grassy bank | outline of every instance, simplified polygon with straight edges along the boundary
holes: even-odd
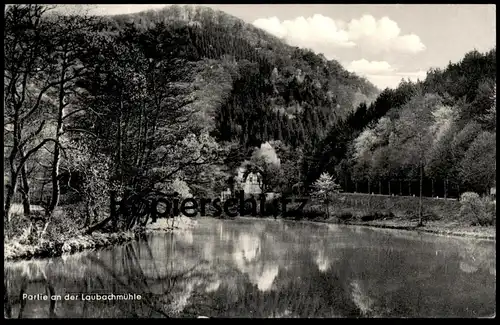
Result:
[[[104,231],[96,231],[91,234],[87,235],[82,234],[82,228],[81,220],[68,213],[69,209],[60,209],[55,213],[53,222],[49,223],[47,228],[41,236],[42,231],[27,218],[22,215],[22,210],[17,204],[13,209],[11,225],[11,236],[4,240],[4,261],[11,260],[52,257],[79,252],[84,250],[97,249],[120,244],[139,238],[141,234],[151,231],[172,231],[192,227],[195,221],[185,217],[178,217],[171,219],[159,219],[155,224],[149,224],[144,228],[138,228],[133,231],[112,232]],[[33,214],[40,213],[41,209],[33,205],[32,210]]]
[[[395,217],[404,219],[413,218],[418,214],[419,201],[419,197],[403,196],[374,195],[355,193],[340,193],[332,196],[330,206],[331,212],[336,215],[350,214],[360,217],[364,215],[376,213],[384,213],[391,214]],[[422,197],[423,214],[429,220],[442,220],[455,221],[460,213],[461,203],[455,199],[442,199]]]
[[[138,233],[130,232],[109,233],[99,232],[95,232],[90,235],[79,235],[74,237],[51,240],[41,240],[36,243],[30,244],[23,243],[15,238],[4,243],[4,260],[12,260],[49,257],[60,256],[64,254],[69,254],[89,249],[95,249],[123,243],[135,239]]]
[[[396,219],[388,220],[358,221],[349,221],[341,222],[337,219],[331,219],[329,220],[323,220],[323,222],[329,222],[350,225],[366,226],[371,227],[390,229],[404,230],[431,233],[450,236],[468,237],[481,239],[496,240],[496,228],[493,226],[472,226],[451,221],[429,221],[422,227],[416,227],[416,222],[407,220]]]
[[[418,221],[399,219],[393,219],[365,221],[356,220],[342,221],[335,217],[329,218],[298,219],[282,218],[281,216],[276,219],[292,222],[302,222],[325,223],[359,226],[378,228],[430,233],[448,236],[467,237],[472,238],[492,240],[496,240],[496,228],[493,226],[472,226],[458,222],[448,221],[429,221],[422,227],[416,227]],[[241,218],[254,219],[277,220],[273,217],[259,217],[245,216]]]
[[[495,240],[496,236],[495,221],[496,217],[495,208],[496,204],[492,200],[493,205],[482,205],[478,201],[470,202],[448,199],[423,198],[423,216],[424,226],[418,228],[418,209],[419,201],[418,197],[410,197],[345,193],[340,193],[333,196],[329,206],[329,218],[327,215],[325,206],[319,202],[313,200],[306,207],[303,213],[288,216],[288,220],[304,220],[352,225],[357,225],[381,228],[426,232],[444,235],[461,236]]]
[[[475,202],[460,201],[453,199],[422,198],[424,226],[418,227],[418,197],[408,197],[377,195],[355,194],[336,194],[329,206],[331,217],[325,220],[324,208],[317,203],[310,206],[311,211],[320,211],[323,216],[314,218],[318,221],[324,221],[350,225],[358,225],[382,228],[416,231],[447,235],[488,239],[496,240],[495,211],[491,211],[485,206],[480,206]],[[479,222],[488,219],[487,222]],[[485,212],[480,215],[480,211]]]

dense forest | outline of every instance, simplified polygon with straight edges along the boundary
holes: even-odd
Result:
[[[424,81],[416,83],[404,81],[395,89],[378,90],[366,80],[346,71],[339,63],[307,50],[287,45],[280,40],[230,15],[202,7],[170,6],[163,10],[99,18],[81,13],[76,16],[62,15],[42,5],[16,5],[7,7],[5,35],[4,191],[6,224],[14,202],[23,202],[24,215],[30,215],[30,205],[44,206],[46,217],[50,220],[58,206],[78,203],[85,226],[112,219],[115,228],[134,226],[137,206],[121,212],[126,218],[115,218],[109,198],[141,199],[147,191],[175,191],[184,195],[216,195],[230,184],[236,167],[248,162],[264,175],[266,190],[288,192],[297,187],[305,191],[324,171],[334,175],[345,191],[371,192],[411,195],[422,189],[426,195],[454,196],[465,191],[484,193],[494,184],[496,173],[496,48],[485,54],[472,51],[460,62],[430,71]],[[264,143],[270,144],[279,158],[280,168],[275,168],[254,153]],[[103,211],[109,207],[112,216],[104,219]]]
[[[347,191],[361,191],[371,193],[418,195],[421,188],[424,196],[456,197],[467,190],[486,195],[495,184],[496,174],[496,48],[487,53],[470,52],[459,62],[450,64],[443,69],[434,69],[429,71],[425,80],[415,83],[402,81],[398,88],[384,90],[370,106],[362,105],[344,121],[332,127],[320,146],[315,150],[311,164],[310,181],[326,170],[336,176]]]

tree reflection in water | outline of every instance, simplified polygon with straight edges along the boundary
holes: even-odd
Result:
[[[49,282],[56,294],[77,293],[133,293],[142,295],[141,301],[58,301],[51,311],[58,317],[368,317],[425,317],[488,316],[495,312],[495,287],[496,277],[494,244],[401,232],[385,232],[374,229],[250,220],[200,220],[200,226],[180,233],[154,234],[142,240],[107,250],[48,260],[13,263],[6,265],[4,285],[6,289],[4,314],[10,318],[18,317],[21,310],[20,294],[22,290],[31,294],[46,292]],[[21,317],[49,317],[51,310],[47,301],[26,301]]]

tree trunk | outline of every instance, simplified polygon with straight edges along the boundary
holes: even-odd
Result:
[[[431,189],[432,193],[431,195],[433,198],[435,194],[434,185],[434,180],[432,177],[431,182]]]
[[[66,76],[66,68],[65,63],[63,63],[61,75],[60,79],[58,99],[58,106],[57,127],[56,131],[55,140],[59,143],[55,143],[54,148],[53,159],[51,169],[51,173],[52,193],[50,202],[46,214],[48,223],[52,219],[53,215],[55,209],[59,203],[60,195],[59,173],[60,161],[60,150],[59,141],[62,135],[63,131],[63,119],[64,107],[67,105],[64,103],[65,95],[65,84],[64,80]]]
[[[22,190],[21,189],[23,204],[23,212],[26,217],[30,216],[30,189],[28,180],[26,164],[24,164],[21,170]]]
[[[403,193],[402,190],[402,182],[400,178],[399,183],[399,190],[400,196],[404,195],[401,193]]]
[[[54,152],[51,172],[52,194],[48,209],[46,214],[49,222],[53,216],[53,214],[55,209],[59,203],[60,193],[59,175],[60,159],[60,150],[59,145],[56,144],[54,147]]]
[[[356,180],[355,185],[355,191],[357,194],[358,190],[358,183]]]
[[[16,181],[12,182],[12,181],[5,187],[7,187],[7,191],[5,200],[4,211],[4,219],[6,228],[9,229],[10,215],[10,209],[11,211],[13,197],[17,186],[17,182]],[[6,231],[6,236],[8,236],[9,232],[10,231]],[[12,173],[11,176],[12,178]]]
[[[9,155],[9,161],[10,177],[9,182],[6,187],[7,187],[7,192],[5,197],[4,210],[4,218],[6,229],[6,237],[8,237],[9,233],[10,211],[12,206],[12,202],[15,194],[17,190],[18,174],[16,163],[19,148],[20,134],[20,127],[18,119],[18,110],[16,110],[14,115],[13,124],[14,128],[13,133],[14,134],[13,141],[13,145],[11,151]]]
[[[419,206],[418,210],[419,220],[418,226],[423,226],[423,218],[422,203],[422,199],[423,181],[423,164],[420,164],[420,171],[419,190]]]
[[[368,183],[368,194],[371,194],[371,185],[369,180]]]
[[[116,201],[116,191],[111,191],[110,196],[110,217],[109,217],[112,221],[112,225],[115,230],[117,227],[117,220]]]
[[[444,180],[444,197],[446,200],[447,196],[447,185],[448,181],[446,177]]]
[[[412,194],[411,187],[411,181],[408,181],[409,196],[413,195]]]
[[[122,123],[123,114],[122,114],[124,106],[122,94],[120,96],[120,103],[118,121],[118,125],[117,148],[117,153],[115,159],[115,176],[118,178],[121,189],[122,181],[121,173],[122,151],[122,140],[123,136]],[[110,211],[114,212],[111,214],[112,220],[112,225],[115,232],[117,229],[118,219],[117,221],[118,216],[115,209],[116,205],[115,203],[116,197],[116,191],[112,191],[111,196],[111,202],[113,210]],[[122,200],[125,200],[126,198],[122,196]]]
[[[388,194],[391,195],[391,180],[388,180]]]
[[[379,194],[382,194],[382,183],[380,179],[378,183],[380,184],[378,184],[379,186]]]

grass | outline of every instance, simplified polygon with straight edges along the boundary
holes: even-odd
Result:
[[[475,238],[482,239],[496,240],[496,230],[495,226],[472,226],[462,223],[454,221],[426,221],[423,227],[416,227],[417,222],[408,220],[396,219],[392,219],[390,220],[353,221],[342,222],[343,224],[352,225],[357,225],[380,228],[425,232],[443,235]],[[329,222],[338,223],[338,220],[333,219],[329,219],[322,222]]]
[[[13,260],[35,258],[51,257],[74,253],[84,250],[95,249],[126,242],[136,238],[136,234],[132,232],[108,233],[95,232],[90,235],[81,235],[76,237],[54,240],[55,241],[42,240],[34,244],[24,244],[14,239],[4,243],[4,261]]]
[[[496,240],[495,216],[492,216],[491,224],[482,226],[478,224],[476,215],[463,213],[463,203],[456,200],[446,200],[426,198],[423,208],[423,226],[417,227],[418,221],[418,197],[404,197],[375,196],[365,194],[338,194],[332,201],[329,207],[330,217],[327,217],[325,207],[319,202],[311,202],[299,216],[292,216],[292,219],[365,226],[381,228],[417,231],[446,235]]]
[[[148,223],[145,229],[138,228],[134,231],[112,232],[96,231],[89,235],[82,235],[83,221],[79,217],[74,206],[67,206],[60,208],[55,213],[52,221],[43,236],[34,236],[30,228],[30,220],[23,215],[23,208],[21,204],[16,204],[12,206],[11,221],[11,236],[4,241],[4,261],[57,256],[79,252],[85,250],[101,248],[122,243],[133,240],[144,231],[171,231],[191,228],[196,224],[195,220],[183,216],[170,219],[159,219],[154,223]],[[43,214],[43,209],[38,206],[31,206],[32,214]],[[41,229],[36,228],[39,235]]]
[[[4,239],[4,261],[11,260],[50,257],[73,253],[88,249],[94,249],[117,244],[132,240],[136,237],[137,233],[128,231],[114,233],[110,232],[95,232],[89,235],[82,235],[83,225],[83,220],[69,211],[74,211],[74,207],[68,206],[57,209],[54,214],[53,219],[48,225],[46,230],[42,235],[42,228],[31,222],[31,220],[23,215],[23,208],[21,204],[14,204],[11,211],[10,230],[10,235],[8,239]],[[31,206],[32,215],[43,214],[43,209],[38,206]]]
[[[326,218],[324,213],[322,217],[311,219],[314,221],[352,225],[357,225],[381,228],[417,231],[446,235],[496,240],[496,230],[495,225],[481,226],[475,224],[473,217],[468,218],[458,215],[452,215],[442,218],[426,209],[424,209],[424,225],[417,228],[418,220],[417,214],[410,211],[403,213],[394,213],[390,210],[375,210],[364,208],[351,208],[339,210],[331,214],[330,218]],[[318,206],[310,208],[313,210],[323,210]]]

